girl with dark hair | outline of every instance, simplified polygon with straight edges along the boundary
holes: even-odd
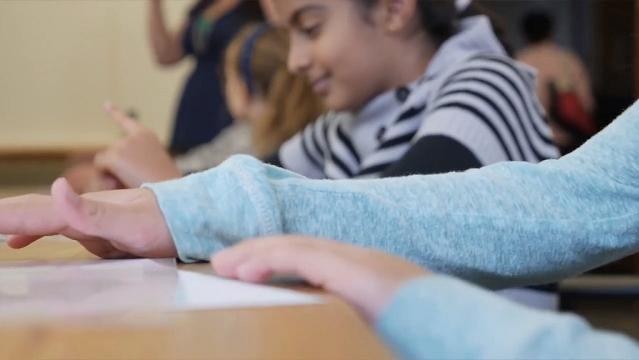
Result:
[[[290,69],[306,75],[331,111],[282,146],[270,162],[312,178],[362,178],[437,173],[462,170],[508,160],[536,162],[559,155],[535,94],[533,72],[510,58],[495,35],[488,19],[482,15],[460,18],[452,0],[361,0],[339,1],[284,0],[273,2],[279,17],[289,29],[291,38]]]
[[[307,78],[330,111],[281,146],[267,161],[311,178],[364,178],[459,171],[507,160],[538,162],[558,155],[535,93],[534,74],[529,68],[512,61],[495,35],[488,18],[480,15],[460,18],[452,0],[283,0],[270,3],[279,21],[289,29],[290,38],[289,69]],[[115,169],[110,169],[117,178],[129,178],[131,174],[121,174]]]

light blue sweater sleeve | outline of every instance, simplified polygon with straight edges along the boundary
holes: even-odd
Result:
[[[401,288],[379,318],[376,325],[377,331],[398,356],[404,359],[621,359],[639,359],[639,345],[625,336],[593,329],[583,320],[573,315],[533,310],[511,302],[500,296],[464,282],[447,276],[437,275],[411,281]]]
[[[375,180],[309,180],[284,170],[264,164],[247,156],[234,157],[214,169],[175,181],[146,185],[155,193],[172,235],[181,259],[187,261],[207,259],[211,253],[244,239],[268,234],[297,233],[335,239],[396,254],[441,273],[451,274],[491,288],[548,282],[576,274],[639,250],[639,128],[639,105],[635,104],[604,130],[575,152],[558,160],[549,160],[537,165],[526,163],[503,163],[463,173]]]

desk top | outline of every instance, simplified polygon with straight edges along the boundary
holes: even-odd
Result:
[[[0,324],[0,358],[17,359],[62,358],[126,358],[181,359],[212,358],[235,359],[280,359],[291,358],[334,359],[338,358],[361,359],[386,359],[392,356],[355,312],[338,299],[325,295],[327,303],[318,305],[250,309],[212,310],[169,313],[127,313],[120,316],[94,317],[69,321]],[[86,260],[94,257],[76,243],[62,238],[49,238],[20,251],[11,250],[0,244],[0,262],[33,261],[40,263],[63,260]],[[183,265],[198,272],[211,272],[209,264]]]

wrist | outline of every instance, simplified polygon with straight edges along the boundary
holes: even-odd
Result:
[[[371,322],[374,323],[381,317],[384,312],[393,302],[402,289],[406,287],[411,283],[417,280],[431,276],[428,272],[421,270],[399,280],[387,283],[384,289],[381,290],[382,296],[379,297],[380,301],[374,306],[368,317]]]

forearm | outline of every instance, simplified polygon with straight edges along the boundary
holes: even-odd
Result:
[[[525,284],[545,283],[578,273],[636,251],[639,247],[639,191],[637,185],[639,149],[633,136],[639,132],[639,109],[636,105],[602,133],[575,153],[563,158],[536,165],[525,163],[504,163],[465,173],[378,180],[339,181],[309,180],[246,157],[236,157],[211,171],[195,175],[183,181],[152,185],[183,259],[207,259],[210,253],[245,238],[276,233],[295,233],[335,239],[396,254],[438,271],[451,274],[495,288]]]
[[[462,358],[485,359],[531,359],[536,358],[563,359],[630,359],[639,357],[639,347],[636,342],[624,336],[592,329],[584,320],[572,315],[562,315],[530,309],[511,302],[497,295],[453,278],[442,276],[430,276],[407,283],[398,292],[377,321],[377,330],[399,357],[406,359],[458,359]]]
[[[183,56],[183,51],[179,34],[172,34],[167,27],[162,6],[162,1],[158,0],[149,0],[148,20],[149,36],[153,52],[158,63],[165,65],[173,64],[180,60]]]

